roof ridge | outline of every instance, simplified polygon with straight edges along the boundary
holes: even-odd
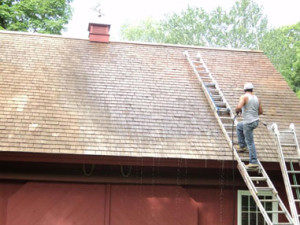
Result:
[[[245,52],[258,53],[262,53],[264,52],[260,50],[242,49],[229,48],[215,47],[208,47],[192,45],[171,44],[165,43],[152,43],[148,42],[130,41],[111,41],[108,43],[113,43],[132,44],[140,45],[157,46],[173,47],[184,48],[203,49],[219,50],[224,51],[232,51]],[[49,37],[58,38],[71,39],[84,40],[89,41],[88,38],[84,38],[72,37],[60,35],[49,34],[33,33],[26,32],[14,31],[0,30],[0,35],[1,33],[8,34],[25,35],[34,36]]]
[[[183,48],[204,49],[218,50],[227,51],[235,51],[244,52],[259,53],[263,53],[263,51],[261,50],[242,49],[227,48],[217,47],[208,47],[192,45],[171,44],[165,43],[153,43],[147,42],[129,41],[110,41],[116,43],[132,44],[147,45],[158,46],[175,47]]]
[[[50,37],[56,38],[73,39],[88,40],[88,38],[69,37],[60,35],[51,34],[35,33],[26,32],[18,31],[14,31],[0,30],[0,35],[1,33],[8,34],[13,34],[20,35],[33,36]]]

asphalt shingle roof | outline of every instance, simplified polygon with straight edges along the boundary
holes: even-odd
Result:
[[[266,115],[263,119],[268,122],[279,122],[279,127],[286,128],[290,122],[294,122],[300,137],[300,103],[281,76],[262,52],[214,49],[183,46],[159,45],[118,42],[102,43],[93,43],[83,39],[74,39],[43,35],[31,35],[22,33],[0,32],[0,151],[82,154],[120,156],[178,158],[205,159],[231,159],[231,151],[202,91],[198,81],[183,54],[186,49],[193,54],[201,53],[208,67],[218,82],[232,108],[234,108],[242,91],[243,82],[249,81],[254,83],[256,93],[262,100]],[[261,126],[255,133],[258,155],[263,160],[276,161],[277,155],[273,139],[265,127]]]

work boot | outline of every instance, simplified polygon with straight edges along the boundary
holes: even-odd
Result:
[[[247,170],[250,169],[254,169],[258,168],[259,165],[257,164],[249,163],[249,164],[245,166]]]
[[[236,148],[237,152],[246,152],[247,151],[248,152],[249,151],[247,147],[246,146],[242,147],[241,148],[238,144],[235,148]]]

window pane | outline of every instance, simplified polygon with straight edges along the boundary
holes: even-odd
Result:
[[[256,217],[256,213],[250,213],[250,225],[259,225],[255,222],[257,222]]]
[[[272,213],[269,213],[268,215],[271,221],[273,221]]]
[[[258,216],[258,223],[256,224],[260,225],[264,225],[265,223],[264,219],[261,213],[259,213]]]
[[[267,211],[271,211],[272,209],[272,203],[271,202],[267,202],[265,205],[265,207]]]
[[[243,195],[242,198],[242,211],[247,211],[248,209],[249,196],[245,195]]]
[[[252,196],[250,196],[250,211],[255,212],[256,210],[256,204]]]
[[[249,222],[248,217],[248,213],[242,213],[242,225],[248,225],[248,220]]]

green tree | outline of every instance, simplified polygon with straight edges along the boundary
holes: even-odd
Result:
[[[298,41],[296,55],[297,60],[293,63],[293,66],[292,71],[293,69],[291,76],[291,83],[293,86],[294,90],[296,93],[298,98],[300,99],[300,44]]]
[[[280,72],[292,88],[297,94],[300,98],[300,21],[296,25],[286,26],[279,28],[270,30],[264,37],[260,44],[260,49],[263,50],[279,72]]]
[[[71,8],[70,4],[71,0],[0,0],[0,29],[10,30],[15,31],[25,31],[43,33],[60,34],[65,25],[71,17]]]
[[[162,31],[164,35],[161,35],[162,39],[160,42],[163,42],[175,44],[200,45],[205,46],[209,45],[207,38],[207,34],[209,23],[209,16],[203,9],[199,8],[193,8],[189,7],[184,11],[179,14],[175,14],[171,15],[161,22],[161,27],[160,31]]]
[[[268,23],[267,18],[262,12],[262,7],[255,3],[251,0],[242,0],[240,1],[236,1],[234,6],[230,10],[228,18],[228,27],[226,31],[228,33],[227,40],[230,46],[236,48],[240,48],[259,49],[259,43],[264,35],[268,29],[267,25]]]
[[[258,44],[267,30],[267,19],[262,13],[261,8],[251,0],[237,0],[228,13],[220,7],[217,8],[210,13],[201,8],[193,8],[189,7],[185,10],[178,14],[176,13],[170,15],[159,21],[148,20],[143,22],[137,26],[132,26],[128,25],[124,26],[121,33],[123,38],[129,40],[140,41],[142,37],[144,42],[146,40],[151,42],[166,43],[181,44],[196,45],[216,47],[247,48],[254,49],[258,49]],[[147,31],[151,27],[152,32]]]
[[[122,25],[121,30],[122,36],[126,36],[126,40],[134,41],[151,42],[162,42],[163,38],[161,35],[162,35],[161,27],[159,23],[157,21],[150,17],[149,17],[144,20],[138,25],[134,26],[128,23]]]

